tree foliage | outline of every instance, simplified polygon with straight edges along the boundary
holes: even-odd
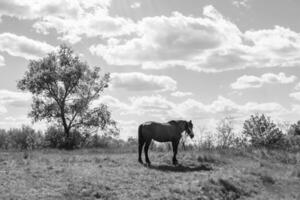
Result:
[[[7,130],[1,129],[0,130],[0,149],[10,149],[29,150],[43,147],[43,136],[41,132],[40,131],[36,131],[32,128],[29,126],[24,125],[20,128],[15,128]]]
[[[251,115],[250,119],[246,120],[243,127],[243,132],[242,132],[245,136],[250,138],[250,141],[253,146],[258,146],[273,147],[282,139],[283,135],[282,131],[276,126],[276,124],[271,121],[270,117],[266,117],[263,113],[262,115],[257,114],[255,115]]]
[[[216,129],[218,136],[219,147],[220,146],[224,148],[226,147],[230,147],[234,145],[235,138],[235,134],[233,130],[234,129],[233,125],[234,119],[230,116],[224,117],[226,118],[221,119],[217,125]]]
[[[287,131],[288,135],[292,135],[295,136],[299,135],[300,137],[300,121],[296,122],[298,123],[291,124]]]
[[[86,62],[82,62],[77,55],[75,57],[73,50],[69,47],[65,45],[61,45],[58,51],[49,54],[42,59],[30,61],[28,70],[23,77],[18,83],[18,88],[22,90],[31,92],[33,96],[32,108],[29,115],[35,121],[43,120],[45,119],[50,122],[54,122],[62,125],[66,138],[69,138],[71,129],[82,129],[89,130],[94,128],[103,130],[109,127],[116,127],[115,121],[111,119],[111,114],[106,105],[102,104],[93,107],[93,102],[99,98],[104,89],[108,87],[108,83],[110,78],[109,74],[104,74],[104,76],[100,76],[100,67],[90,68]]]

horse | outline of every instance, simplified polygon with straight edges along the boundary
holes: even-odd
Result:
[[[192,139],[194,137],[193,126],[193,125],[192,121],[178,120],[173,120],[166,123],[160,123],[151,121],[141,124],[138,128],[138,144],[139,142],[138,151],[138,161],[142,164],[143,164],[142,157],[141,159],[143,146],[144,146],[144,150],[146,163],[147,163],[150,167],[151,163],[148,156],[148,152],[149,146],[152,140],[154,140],[160,142],[172,142],[173,154],[173,160],[172,160],[174,165],[178,164],[178,162],[176,158],[178,145],[181,138],[181,134],[184,130]]]

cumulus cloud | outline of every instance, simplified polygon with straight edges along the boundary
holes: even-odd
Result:
[[[5,65],[5,58],[4,57],[0,55],[0,67]]]
[[[141,3],[140,2],[136,2],[130,5],[130,7],[134,9],[141,7]]]
[[[0,90],[0,104],[3,105],[8,105],[16,107],[22,107],[26,105],[30,102],[31,98],[31,94],[30,93],[22,92],[18,92],[6,90]]]
[[[36,59],[50,52],[55,50],[55,47],[50,45],[45,42],[42,42],[28,38],[24,36],[14,35],[16,34],[10,33],[4,33],[0,34],[0,51],[4,51],[13,56],[17,56],[22,57],[26,59]]]
[[[144,18],[136,24],[138,32],[137,36],[122,43],[105,45],[101,44],[91,46],[90,51],[94,54],[102,56],[109,64],[116,64],[143,65],[144,68],[160,68],[169,65],[182,65],[187,64],[191,65],[201,62],[205,62],[200,55],[207,54],[207,50],[213,50],[223,45],[235,44],[240,43],[241,39],[239,36],[240,32],[236,26],[230,22],[223,19],[221,15],[211,6],[209,6],[204,8],[204,12],[205,18],[195,18],[183,15],[177,12],[173,13],[173,15],[169,17],[164,16],[148,17]],[[188,64],[185,60],[190,60]]]
[[[3,104],[2,106],[0,102],[0,115],[5,114],[3,113],[7,113],[7,110],[5,106]]]
[[[210,117],[215,119],[221,116],[233,116],[239,118],[243,118],[251,114],[257,113],[266,113],[270,114],[271,113],[275,115],[282,114],[288,111],[284,107],[277,103],[273,102],[261,103],[253,102],[249,102],[245,104],[241,105],[236,103],[231,100],[221,96],[220,96],[209,104],[203,104],[203,103],[193,99],[189,99],[183,102],[178,105],[179,112],[182,113],[187,117],[197,118],[201,119],[205,118],[206,119]]]
[[[54,0],[50,1],[28,0],[25,1],[21,0],[9,0],[11,1],[4,0],[0,0],[0,16],[6,16],[15,17],[21,19],[38,19],[43,20],[43,18],[49,16],[61,18],[70,18],[79,19],[86,10],[92,11],[97,10],[103,13],[108,13],[108,9],[111,4],[111,0],[103,0],[99,1],[95,0],[88,0],[84,1],[78,0]]]
[[[167,76],[163,76],[149,75],[143,73],[137,72],[131,72],[129,73],[112,73],[111,76],[111,84],[112,88],[117,88],[117,89],[121,88],[133,91],[172,91],[176,89],[177,87],[177,82],[173,79]]]
[[[296,84],[294,88],[296,90],[300,90],[300,82]]]
[[[290,93],[289,96],[296,100],[300,101],[300,92],[292,92],[294,93]]]
[[[130,113],[144,114],[146,113],[150,115],[157,116],[161,116],[162,118],[170,116],[172,116],[171,112],[173,111],[174,106],[175,106],[173,102],[168,101],[166,98],[159,95],[154,95],[156,96],[148,96],[134,97],[130,97],[131,109],[129,112]]]
[[[39,122],[32,123],[32,120],[25,115],[22,115],[18,116],[8,116],[1,120],[0,121],[0,127],[4,129],[19,128],[20,128],[24,125],[27,125],[35,129],[35,130],[39,130],[43,131],[46,130],[47,126],[49,126],[50,125],[46,123],[41,121]]]
[[[180,91],[176,91],[172,93],[171,92],[171,96],[178,97],[182,97],[191,96],[194,94],[191,92],[184,92]]]
[[[233,0],[232,4],[238,8],[244,7],[247,8],[249,7],[249,0]]]
[[[159,121],[167,121],[173,119],[190,119],[198,122],[201,124],[206,121],[214,120],[214,122],[226,116],[232,116],[241,123],[252,114],[259,113],[265,113],[275,119],[294,112],[295,108],[292,110],[288,110],[277,102],[266,102],[262,103],[254,102],[248,102],[244,104],[239,104],[227,98],[220,96],[211,102],[206,104],[198,100],[190,98],[178,103],[169,100],[161,95],[143,96],[130,97],[128,102],[121,101],[114,97],[108,95],[102,98],[99,102],[107,104],[111,109],[113,114],[115,113],[119,114],[117,118],[122,119],[121,117],[134,116],[133,120],[127,123],[119,123],[121,130],[130,130],[125,133],[123,137],[132,136],[132,131],[136,134],[138,123],[142,123],[143,116],[147,116],[147,120],[151,119],[151,120],[155,119]]]
[[[97,100],[95,100],[91,106],[94,107],[98,106],[99,104],[103,104],[107,105],[115,111],[120,112],[122,115],[122,112],[128,110],[128,105],[122,102],[118,99],[112,96],[108,95],[104,95]]]
[[[1,91],[0,89],[0,114],[3,114],[8,112],[7,106],[18,107],[25,107],[29,105],[31,99],[31,95],[28,93],[11,91],[2,89]]]
[[[140,65],[145,69],[160,69],[168,67],[181,66],[191,70],[210,72],[216,72],[254,67],[258,68],[265,67],[292,67],[300,65],[300,34],[288,28],[277,26],[271,29],[241,31],[235,24],[225,17],[211,5],[203,7],[203,17],[186,16],[175,11],[171,16],[162,16],[146,17],[137,22],[130,19],[118,16],[110,16],[109,11],[111,4],[110,0],[99,1],[93,0],[86,1],[74,0],[65,0],[43,1],[32,0],[24,1],[19,0],[5,1],[1,0],[0,5],[0,16],[9,16],[21,19],[35,19],[34,27],[36,31],[47,35],[50,30],[55,30],[58,34],[59,39],[74,43],[78,42],[84,37],[99,37],[103,40],[101,44],[91,46],[90,51],[94,54],[103,57],[107,63],[117,65]],[[248,1],[233,1],[235,5],[245,6]]]
[[[36,31],[44,34],[48,34],[50,30],[55,30],[59,35],[59,39],[75,43],[81,40],[82,36],[91,37],[99,36],[106,37],[116,36],[129,33],[132,29],[130,28],[131,20],[120,17],[113,17],[109,16],[108,11],[111,4],[111,0],[103,0],[99,1],[95,0],[89,0],[85,1],[77,0],[58,0],[48,1],[28,0],[24,1],[18,0],[4,1],[6,0],[0,0],[0,17],[5,15],[22,19],[27,19],[36,20],[33,26]]]
[[[24,1],[20,0],[10,0],[12,1],[1,0],[0,3],[0,14],[1,16],[5,15],[7,16],[16,17],[20,19],[33,19],[41,17],[50,15],[57,16],[72,16],[74,17],[79,15],[80,10],[77,1],[67,0],[40,1],[36,0],[28,0]]]
[[[255,88],[259,88],[263,86],[265,84],[287,84],[292,83],[296,81],[297,77],[293,75],[289,76],[286,76],[284,72],[283,74],[282,72],[278,74],[270,73],[266,73],[260,76],[261,77],[249,75],[244,75],[238,78],[235,82],[231,84],[231,87],[234,89],[240,89]]]
[[[256,102],[248,102],[244,104],[239,104],[227,98],[220,96],[215,100],[208,104],[205,104],[202,102],[191,98],[178,103],[173,102],[160,95],[152,95],[154,96],[149,96],[129,97],[129,103],[125,103],[113,97],[109,96],[106,97],[107,101],[103,100],[101,102],[107,103],[112,109],[117,111],[120,115],[129,115],[127,114],[142,115],[147,114],[148,118],[155,117],[161,120],[167,120],[177,118],[205,119],[214,118],[218,118],[221,116],[226,116],[230,115],[238,118],[242,118],[247,117],[251,114],[258,113],[262,113],[271,114],[275,116],[281,115],[289,111],[281,105],[275,102],[258,103]]]
[[[38,32],[46,34],[52,29],[56,30],[60,35],[59,39],[67,41],[71,43],[75,43],[79,42],[82,38],[82,36],[91,37],[95,37],[100,36],[106,38],[113,37],[130,34],[134,29],[133,23],[130,19],[126,19],[121,17],[112,17],[99,11],[95,11],[94,13],[87,13],[83,15],[80,19],[72,18],[61,18],[52,16],[44,17],[43,20],[39,21],[34,24],[34,27]]]
[[[137,34],[117,42],[104,44],[92,45],[90,48],[91,53],[103,57],[107,63],[117,65],[140,65],[145,69],[160,69],[168,67],[180,66],[197,71],[216,72],[253,67],[281,67],[296,66],[300,64],[300,34],[293,31],[287,28],[276,26],[272,29],[264,30],[249,30],[243,33],[236,25],[224,17],[212,6],[206,6],[203,10],[203,17],[198,17],[186,16],[180,13],[176,12],[169,16],[164,16],[146,17],[135,23]]]
[[[132,120],[128,121],[120,120],[119,122],[118,120],[118,125],[120,128],[120,133],[121,131],[120,137],[121,139],[125,139],[125,140],[129,138],[129,137],[133,137],[136,138],[137,136],[138,131],[138,127],[139,125],[137,121]]]

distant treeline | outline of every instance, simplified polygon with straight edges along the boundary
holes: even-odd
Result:
[[[234,131],[232,118],[227,117],[219,121],[215,133],[209,133],[207,138],[195,141],[187,144],[185,136],[181,141],[179,148],[186,149],[194,149],[198,148],[202,149],[225,148],[242,148],[251,146],[254,147],[263,147],[275,149],[282,149],[292,151],[300,151],[300,122],[293,124],[286,123],[282,124],[276,124],[272,122],[270,117],[266,117],[263,113],[250,116],[249,120],[245,120],[241,134],[236,134]],[[37,131],[29,126],[23,126],[20,128],[15,128],[8,130],[0,129],[0,149],[10,149],[27,150],[47,148],[54,148],[63,149],[71,144],[72,149],[87,148],[98,148],[123,149],[127,151],[137,151],[138,142],[136,138],[131,137],[126,141],[107,135],[91,134],[87,132],[82,132],[75,130],[70,133],[70,136],[67,141],[63,128],[55,126],[49,127],[45,132]],[[152,143],[150,147],[153,150],[162,151],[171,150],[171,144],[164,144]],[[209,135],[214,135],[217,140],[213,140]]]

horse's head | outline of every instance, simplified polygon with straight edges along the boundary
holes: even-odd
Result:
[[[185,130],[190,137],[193,138],[194,137],[193,126],[191,119],[188,123],[187,121],[186,124]]]

